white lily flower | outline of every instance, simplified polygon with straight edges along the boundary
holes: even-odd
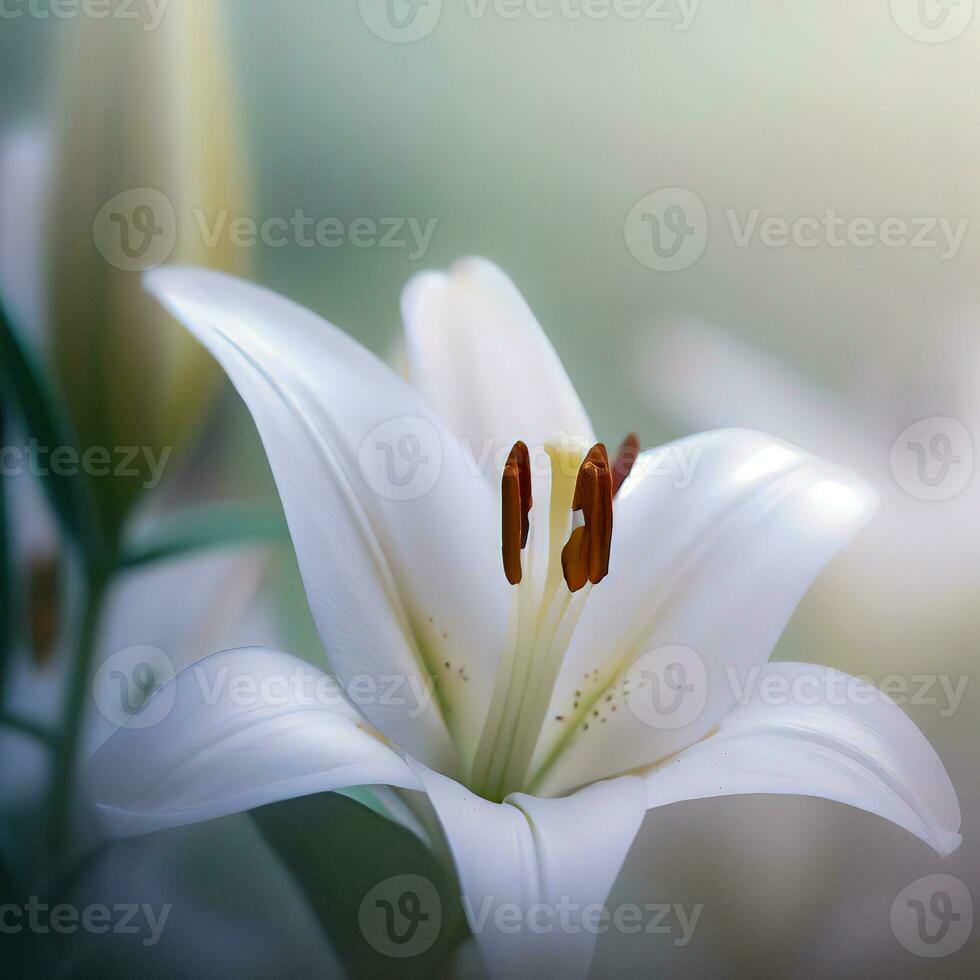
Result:
[[[121,730],[95,756],[90,787],[110,828],[123,836],[185,824],[304,794],[369,783],[427,793],[453,853],[470,923],[488,969],[495,976],[529,975],[545,966],[573,978],[587,974],[596,937],[589,928],[495,929],[495,913],[513,903],[529,917],[605,901],[647,810],[682,800],[741,793],[789,793],[824,797],[865,809],[901,825],[945,855],[959,844],[960,806],[940,759],[900,709],[870,686],[815,665],[766,663],[788,617],[818,571],[872,514],[876,496],[855,476],[763,433],[736,430],[707,433],[640,455],[612,505],[611,482],[626,470],[618,454],[611,467],[559,359],[513,284],[497,268],[478,258],[413,281],[403,302],[413,387],[335,327],[280,297],[219,273],[177,268],[151,272],[147,286],[220,360],[255,419],[276,478],[314,616],[336,674],[357,706],[331,698],[327,676],[283,653],[255,648],[219,653],[178,676],[166,693],[173,705],[156,727]],[[680,725],[639,688],[662,679],[675,695],[692,689],[702,702]],[[363,680],[389,677],[407,681],[400,690],[434,690],[426,711],[413,698],[365,698]],[[657,675],[657,655],[687,647],[694,684],[674,684],[678,662]],[[376,460],[412,463],[421,485],[385,471]],[[808,694],[775,701],[773,689],[804,687]],[[232,696],[232,676],[239,690],[266,691],[258,701]],[[748,675],[759,681],[746,692],[732,681]],[[847,698],[828,695],[843,680]]]

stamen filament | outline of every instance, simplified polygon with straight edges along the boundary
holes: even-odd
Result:
[[[549,608],[545,628],[540,635],[534,651],[532,671],[524,691],[504,774],[502,790],[503,795],[524,788],[542,727],[548,710],[559,669],[591,590],[589,586],[575,593],[561,589]]]
[[[601,443],[592,446],[559,433],[544,445],[552,464],[547,559],[542,582],[540,566],[535,573],[534,527],[530,521],[531,485],[529,454],[524,442],[515,444],[504,467],[502,478],[502,551],[505,576],[515,588],[510,639],[501,660],[485,725],[472,765],[469,784],[488,799],[502,800],[508,792],[524,790],[561,665],[592,587],[608,574],[612,532],[613,473],[605,447]]]

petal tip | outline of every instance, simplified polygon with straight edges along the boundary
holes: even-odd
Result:
[[[948,857],[958,849],[962,843],[963,839],[961,833],[950,831],[945,831],[937,835],[935,839],[929,842],[940,857],[944,858]]]

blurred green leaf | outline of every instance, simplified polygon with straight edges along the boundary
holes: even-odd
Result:
[[[61,401],[9,320],[0,303],[0,379],[5,399],[9,399],[20,416],[28,437],[36,440],[38,445],[52,449],[59,447],[77,447],[77,441]],[[105,553],[91,489],[85,476],[80,471],[69,475],[55,473],[49,467],[40,479],[52,507],[63,529],[80,547],[89,560],[101,560]]]
[[[120,568],[129,569],[200,550],[260,541],[287,541],[288,534],[281,511],[263,507],[252,507],[234,504],[209,504],[190,508],[168,517],[140,539],[124,548],[120,560]]]
[[[250,812],[261,832],[294,877],[324,929],[339,959],[353,978],[433,977],[467,931],[456,888],[434,855],[412,832],[343,795],[327,793],[272,804]]]

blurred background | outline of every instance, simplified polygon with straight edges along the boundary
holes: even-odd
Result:
[[[631,429],[648,445],[713,426],[752,425],[860,471],[882,492],[881,515],[816,581],[777,648],[776,658],[820,662],[879,681],[896,675],[909,691],[903,705],[939,752],[961,797],[964,845],[944,862],[897,827],[825,802],[791,798],[740,798],[681,804],[650,814],[611,900],[704,904],[692,942],[682,947],[660,934],[601,938],[593,976],[973,976],[980,963],[980,940],[935,960],[912,955],[891,932],[890,906],[905,886],[926,874],[953,874],[980,901],[980,692],[973,676],[980,636],[980,486],[972,457],[980,432],[980,121],[979,20],[970,1],[777,4],[768,0],[459,2],[256,0],[132,3],[137,19],[92,17],[88,6],[9,0],[0,13],[0,141],[5,175],[0,186],[4,305],[60,380],[82,441],[98,445],[111,419],[182,452],[149,503],[100,488],[98,508],[109,540],[129,518],[166,510],[175,501],[236,500],[247,513],[276,516],[277,503],[257,439],[242,405],[197,351],[100,334],[88,313],[139,309],[126,256],[98,256],[91,241],[100,206],[132,188],[165,187],[178,204],[171,253],[189,262],[216,228],[219,241],[196,260],[241,272],[315,309],[381,355],[398,362],[399,292],[411,274],[476,252],[510,272],[555,344],[603,439],[615,443]],[[133,963],[146,975],[329,975],[332,957],[289,879],[263,847],[245,818],[124,844],[87,871],[81,889],[92,896],[133,889],[174,903],[174,924],[151,950],[92,936],[69,953],[82,964]],[[205,581],[234,582],[254,620],[257,590],[273,611],[256,623],[228,613],[228,633],[253,641],[271,633],[296,652],[316,658],[286,547],[237,548]],[[40,515],[29,546],[32,623],[43,629],[44,560],[53,531]],[[40,662],[15,682],[32,697],[58,703]],[[1,789],[11,802],[40,762],[26,754]],[[167,643],[131,624],[110,645]],[[29,488],[10,489],[26,513],[40,513]],[[141,600],[158,610],[168,585],[154,582]],[[205,228],[182,207],[193,200],[206,213]],[[206,931],[208,944],[186,943],[192,928]]]

